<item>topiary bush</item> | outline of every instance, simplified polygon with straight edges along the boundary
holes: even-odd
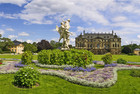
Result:
[[[127,61],[121,58],[119,58],[118,60],[117,58],[117,63],[122,64],[126,64],[127,62]]]
[[[21,61],[22,59],[22,64],[23,64],[27,65],[32,63],[33,56],[31,51],[26,51],[22,54]]]
[[[86,65],[92,64],[93,58],[93,53],[89,51],[85,50],[82,50],[72,49],[68,51],[62,51],[58,49],[54,49],[56,50],[43,50],[38,53],[38,62],[43,64],[54,65],[71,65],[81,67],[86,67]]]
[[[14,76],[14,83],[13,81],[14,85],[15,85],[19,87],[21,87],[30,88],[38,83],[39,83],[39,79],[40,73],[39,71],[33,68],[29,67],[25,67],[16,72],[16,74]]]
[[[106,53],[101,59],[103,60],[105,64],[111,64],[113,59],[112,54],[110,53]]]
[[[131,76],[136,77],[140,77],[140,70],[132,70],[132,72],[130,74]]]

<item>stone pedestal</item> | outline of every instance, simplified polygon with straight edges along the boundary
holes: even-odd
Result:
[[[61,48],[62,51],[69,50],[71,49],[69,48]]]

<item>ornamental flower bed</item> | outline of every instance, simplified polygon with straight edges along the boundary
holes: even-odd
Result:
[[[67,67],[63,69],[69,71],[69,70],[74,71],[83,71],[86,72],[84,71],[90,72],[95,70],[97,69],[93,67],[89,68],[76,67],[72,68],[73,67]]]
[[[115,63],[111,63],[113,64],[105,64],[104,67],[114,67],[118,65]]]
[[[15,64],[15,67],[23,67],[28,66],[21,63],[23,62],[21,60],[19,63]]]

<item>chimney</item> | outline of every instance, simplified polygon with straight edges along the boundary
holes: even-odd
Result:
[[[112,35],[114,33],[113,29],[112,31]]]

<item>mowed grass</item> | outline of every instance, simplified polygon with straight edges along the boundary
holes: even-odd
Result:
[[[118,58],[122,58],[127,61],[132,62],[140,62],[140,56],[134,55],[130,56],[132,55],[113,55],[113,61],[117,61]],[[94,60],[97,61],[95,60],[99,61],[103,61],[100,59],[105,55],[94,55]]]
[[[131,70],[123,70],[118,72],[118,80],[115,85],[109,88],[96,88],[84,86],[79,85],[71,83],[65,80],[58,77],[47,75],[41,75],[40,80],[41,80],[40,85],[41,86],[30,89],[24,89],[18,88],[13,85],[12,86],[13,77],[14,79],[14,74],[0,74],[0,94],[33,94],[140,94],[140,78],[136,77],[134,77],[130,76],[130,74]]]
[[[20,54],[18,55],[0,55],[0,58],[12,58],[17,59],[21,59],[22,55]],[[33,55],[33,60],[37,60],[37,55]]]
[[[119,58],[122,58],[128,61],[133,62],[140,62],[140,56],[134,55],[133,56],[127,55],[113,55],[113,61],[115,61]],[[0,58],[10,58],[21,59],[21,56],[23,55],[0,55]],[[103,61],[100,59],[104,56],[102,55],[94,55],[94,60],[97,61]],[[33,60],[37,60],[37,55],[33,55]]]

